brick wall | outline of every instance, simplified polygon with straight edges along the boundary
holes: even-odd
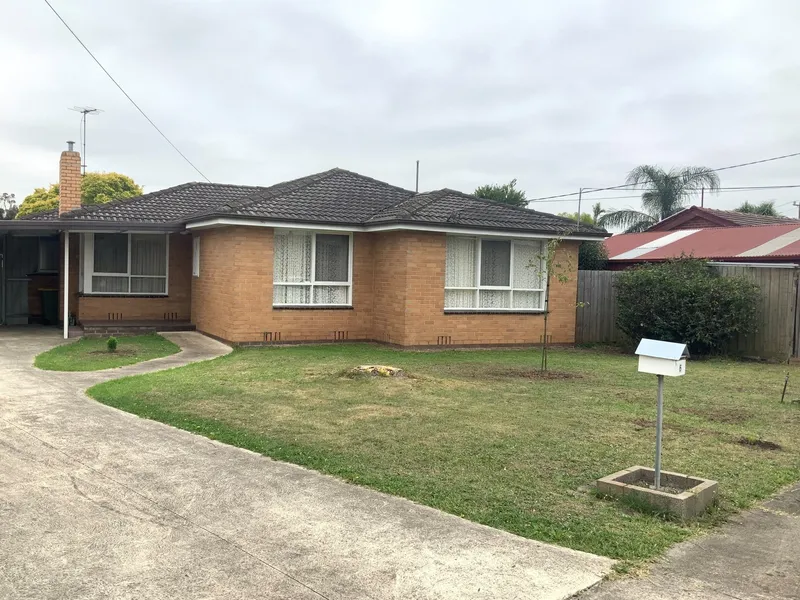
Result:
[[[60,158],[59,169],[59,216],[61,214],[81,207],[81,165],[80,154],[75,151],[63,151]]]
[[[174,320],[189,320],[191,308],[191,236],[172,233],[169,237],[169,270],[168,297],[128,297],[122,296],[108,297],[79,295],[79,286],[80,254],[80,235],[70,234],[70,312],[76,315],[79,321],[104,321],[109,319],[111,313],[123,320],[163,320],[166,314],[172,314]],[[59,277],[59,319],[63,314],[63,278]],[[63,234],[61,235],[59,271],[63,271]]]
[[[195,233],[200,239],[200,277],[192,279],[193,295],[192,319],[198,330],[238,343],[273,341],[289,342],[334,340],[338,335],[350,340],[372,339],[372,275],[372,239],[366,234],[354,234],[353,309],[272,309],[273,258],[274,238],[272,229],[256,227],[229,227]]]
[[[541,342],[544,317],[540,314],[444,314],[445,234],[414,232],[394,232],[375,234],[354,234],[353,309],[272,309],[273,232],[269,228],[231,227],[199,232],[201,248],[200,276],[192,281],[192,321],[200,331],[237,343],[276,341],[284,342],[334,340],[337,332],[345,332],[349,340],[370,339],[408,346],[437,345],[444,337],[453,345],[536,344]],[[549,332],[553,343],[574,343],[577,287],[576,270],[564,284],[551,280]],[[578,242],[564,242],[555,261],[577,267]]]

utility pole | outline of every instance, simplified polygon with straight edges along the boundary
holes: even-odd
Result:
[[[89,107],[82,107],[76,106],[69,109],[78,112],[82,114],[81,123],[82,157],[82,175],[84,175],[85,177],[87,164],[86,157],[86,118],[89,113],[95,115],[104,112],[100,109]]]
[[[701,208],[705,207],[704,206],[704,187],[702,187],[701,190]]]
[[[419,169],[420,161],[416,159],[416,175],[415,192],[419,194]]]
[[[581,221],[581,211],[582,193],[583,187],[579,188],[578,202],[577,213],[577,225],[576,229],[580,231]]]
[[[800,202],[793,202],[792,205],[798,207],[798,219],[800,219]]]

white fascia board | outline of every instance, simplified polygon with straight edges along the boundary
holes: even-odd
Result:
[[[277,228],[285,228],[321,231],[367,232],[416,231],[482,236],[496,236],[531,239],[551,239],[559,237],[558,234],[533,233],[503,230],[449,227],[432,225],[390,224],[383,225],[351,226],[293,222],[222,218],[216,218],[185,225],[188,230],[208,229],[226,226],[243,226]],[[580,241],[601,241],[605,238],[593,236],[567,235],[565,239]]]

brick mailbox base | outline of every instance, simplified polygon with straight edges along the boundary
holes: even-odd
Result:
[[[659,510],[687,519],[699,516],[713,503],[717,495],[718,482],[667,471],[661,471],[661,487],[681,490],[680,493],[670,493],[661,489],[657,490],[642,486],[654,483],[654,469],[641,466],[635,466],[597,480],[597,488],[600,493],[610,496],[633,496]]]

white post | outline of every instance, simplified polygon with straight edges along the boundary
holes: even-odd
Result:
[[[63,291],[63,335],[64,339],[68,339],[69,335],[69,249],[69,231],[64,231],[64,246]]]
[[[655,489],[660,489],[661,469],[662,435],[663,421],[663,395],[664,375],[658,375],[657,410],[656,437],[656,450],[654,476],[654,485]]]

